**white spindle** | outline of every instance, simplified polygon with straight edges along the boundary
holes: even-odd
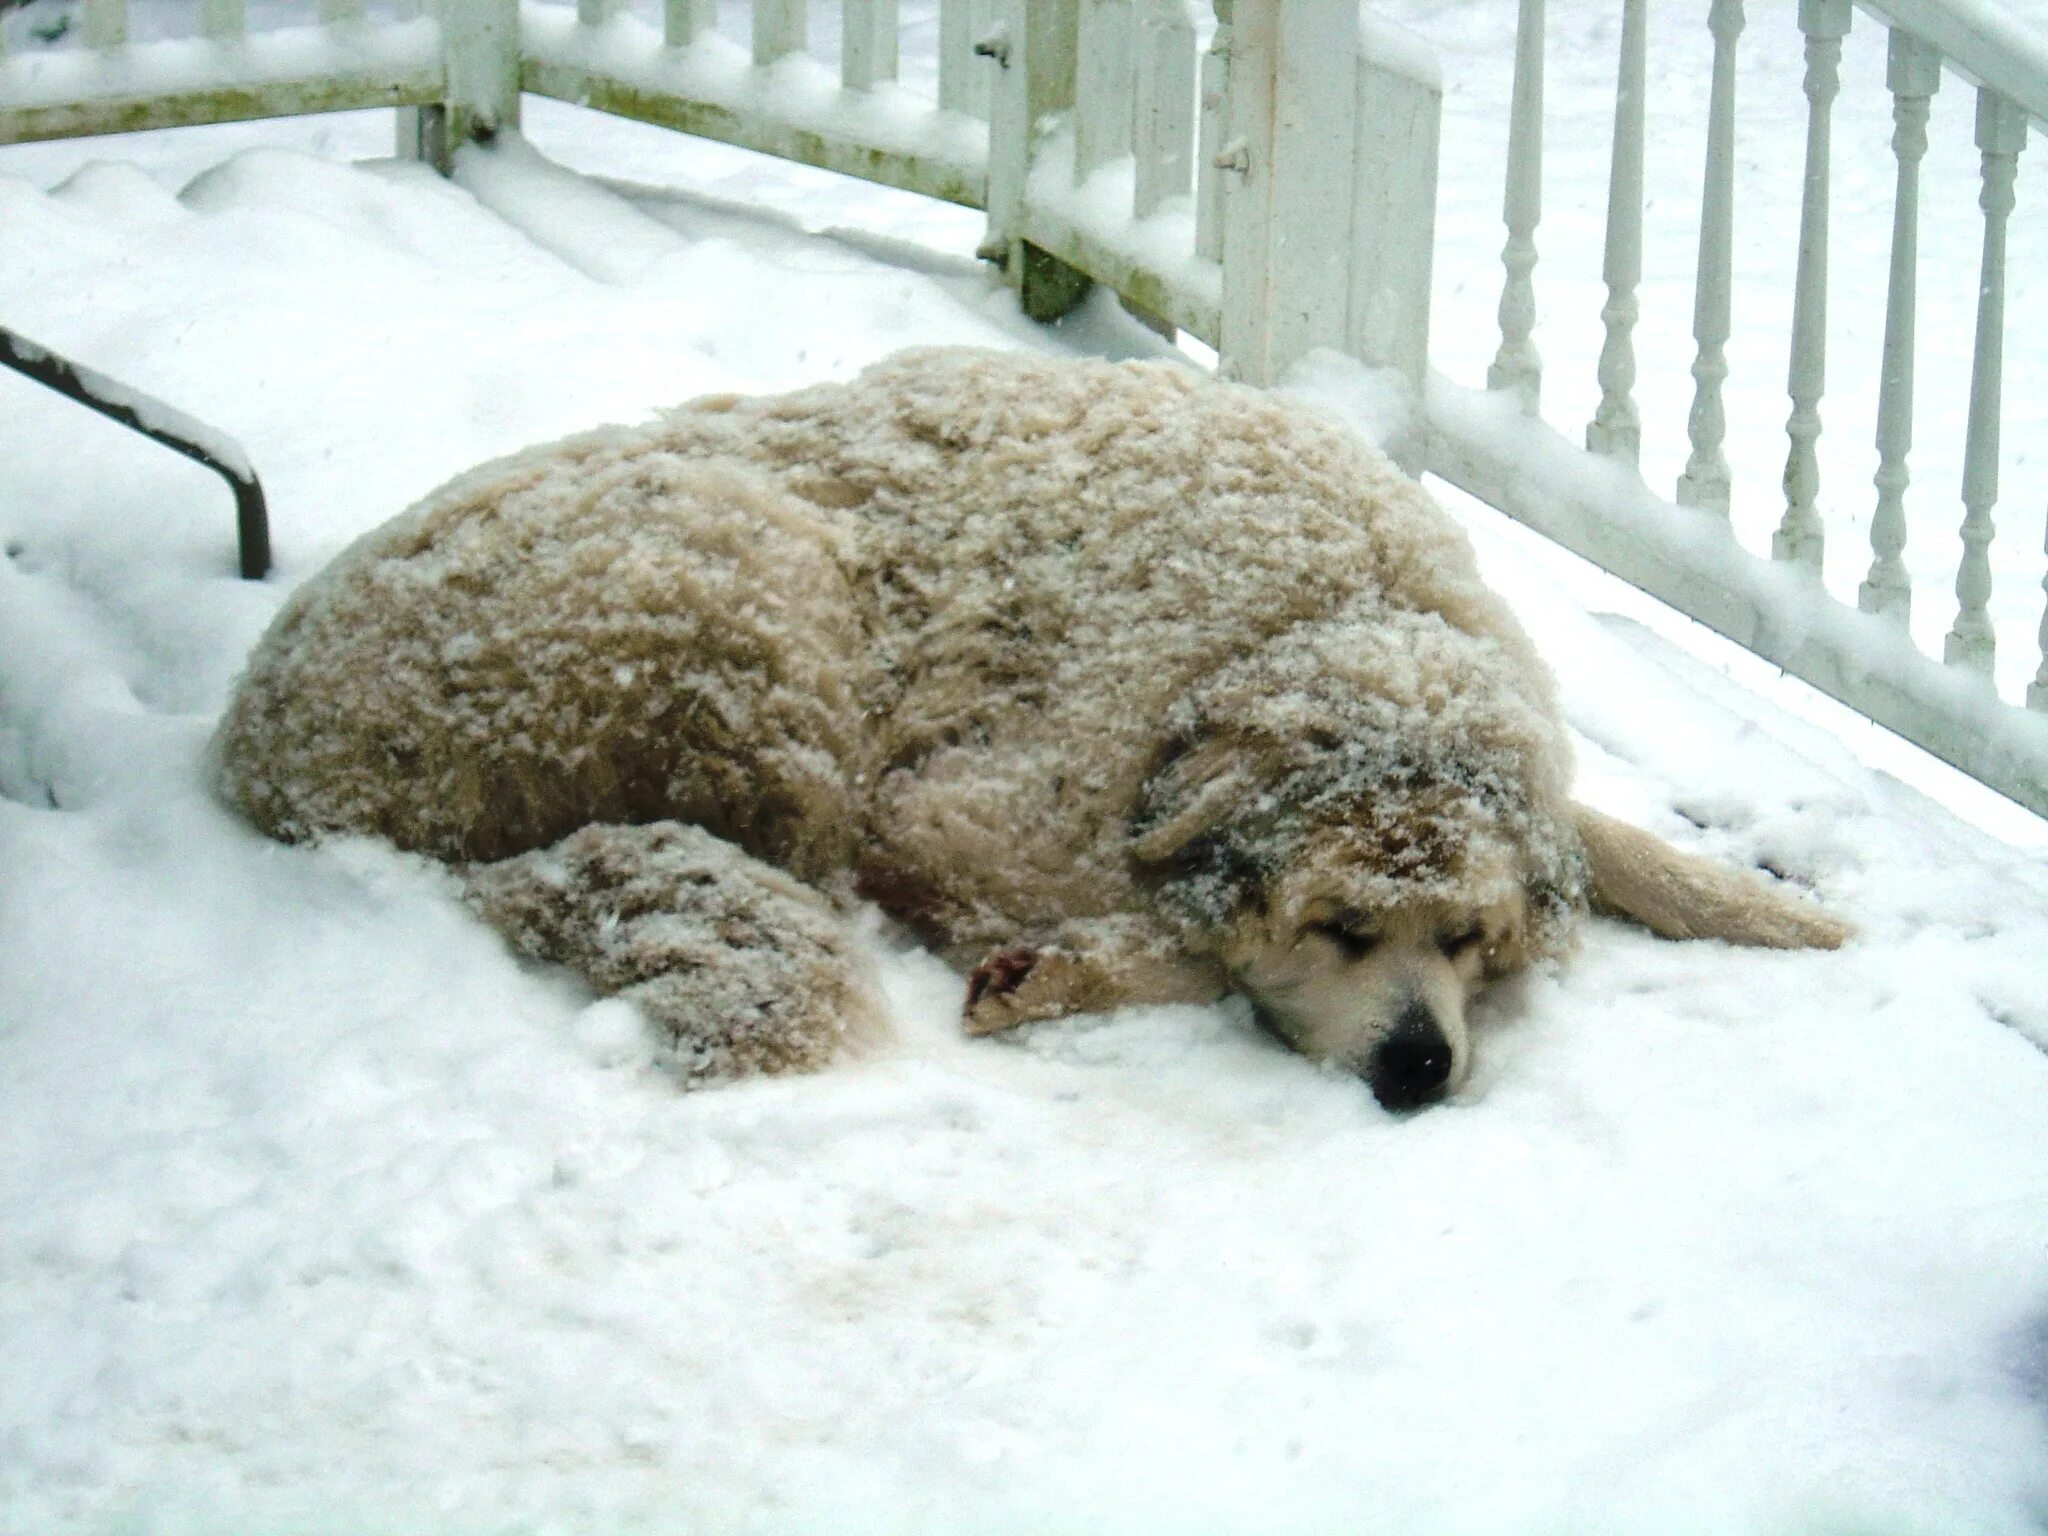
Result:
[[[864,91],[897,78],[898,60],[897,0],[846,0],[843,11],[842,80],[847,90]]]
[[[1838,93],[1840,51],[1852,17],[1851,0],[1800,0],[1799,25],[1805,36],[1805,91],[1809,104],[1805,165],[1788,388],[1793,407],[1786,426],[1791,445],[1783,477],[1787,508],[1773,540],[1773,557],[1819,572],[1825,535],[1816,506],[1819,476],[1817,442],[1821,429],[1819,405],[1824,390],[1832,103]]]
[[[988,60],[976,54],[975,47],[992,30],[995,9],[989,0],[939,0],[939,105],[946,109],[985,119],[989,116],[991,83]]]
[[[202,30],[207,37],[216,41],[230,41],[242,38],[246,32],[246,18],[243,0],[203,0],[201,11]]]
[[[718,18],[718,0],[664,0],[664,43],[672,48],[686,48],[715,32]]]
[[[1134,16],[1131,0],[1081,0],[1077,64],[1076,141],[1076,177],[1084,180],[1092,171],[1131,152]]]
[[[1993,666],[1996,639],[1987,612],[1992,583],[1988,551],[1994,532],[1993,514],[1998,494],[2004,314],[2006,224],[2015,203],[2016,160],[2026,141],[2027,119],[2017,104],[1988,90],[1978,90],[1975,140],[1981,152],[1984,235],[1962,493],[1966,513],[1961,532],[1964,551],[1955,585],[1960,609],[1944,646],[1947,663],[1989,677]]]
[[[1531,338],[1535,320],[1533,273],[1537,260],[1535,234],[1540,218],[1543,119],[1545,0],[1519,0],[1517,42],[1513,82],[1504,219],[1510,235],[1502,253],[1506,277],[1498,312],[1502,341],[1488,374],[1489,388],[1513,391],[1526,414],[1538,413],[1541,361]]]
[[[1914,387],[1919,166],[1926,149],[1930,102],[1940,83],[1940,59],[1933,49],[1899,28],[1890,35],[1887,81],[1894,98],[1894,147],[1897,175],[1876,436],[1880,459],[1874,482],[1878,495],[1871,531],[1873,560],[1859,591],[1859,607],[1906,627],[1910,619],[1911,583],[1902,556],[1907,537],[1904,502],[1909,476]]]
[[[807,44],[807,0],[752,0],[752,50],[754,63],[758,66],[771,65],[787,55],[802,52]]]
[[[96,49],[112,49],[126,44],[128,33],[128,9],[126,0],[84,0],[83,37],[88,47]]]
[[[1694,333],[1697,351],[1691,370],[1696,386],[1688,424],[1691,452],[1675,493],[1680,505],[1711,511],[1726,520],[1729,509],[1730,470],[1723,450],[1726,425],[1723,391],[1728,372],[1725,349],[1731,326],[1736,43],[1744,25],[1743,0],[1714,0],[1708,18],[1714,49],[1695,299]]]
[[[1588,450],[1637,463],[1640,455],[1640,421],[1632,391],[1637,372],[1632,333],[1639,314],[1637,291],[1641,276],[1644,157],[1647,0],[1625,0],[1608,200],[1604,268],[1608,297],[1602,313],[1606,336],[1597,366],[1602,397],[1586,436]]]
[[[622,0],[577,0],[578,23],[587,26],[603,26],[621,9]],[[323,4],[333,3],[333,0],[323,0]]]
[[[1217,24],[1209,47],[1202,57],[1200,76],[1199,137],[1196,166],[1196,255],[1205,260],[1220,261],[1223,247],[1223,222],[1222,203],[1225,172],[1220,162],[1227,138],[1233,29],[1231,0],[1213,0]]]
[[[1190,191],[1194,128],[1195,37],[1185,0],[1144,0],[1138,23],[1135,142],[1136,166],[1134,212],[1139,219],[1150,215],[1167,199],[1184,196]]]
[[[360,21],[364,14],[364,0],[320,0],[320,16],[323,23],[330,25]]]

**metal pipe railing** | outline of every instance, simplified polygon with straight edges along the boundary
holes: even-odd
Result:
[[[205,423],[97,371],[71,361],[5,327],[0,327],[0,364],[212,469],[228,483],[235,499],[240,576],[251,581],[264,578],[271,566],[267,505],[262,487],[239,444]]]

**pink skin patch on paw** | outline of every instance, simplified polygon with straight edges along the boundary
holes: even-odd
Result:
[[[986,997],[1005,995],[1016,990],[1035,967],[1039,957],[1037,950],[1027,947],[1017,947],[998,952],[975,968],[969,979],[967,1006],[970,1010]]]

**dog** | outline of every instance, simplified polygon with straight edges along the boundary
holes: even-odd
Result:
[[[474,469],[358,542],[292,595],[252,654],[215,737],[219,788],[258,828],[287,841],[363,833],[448,863],[472,906],[525,955],[575,967],[598,992],[630,998],[665,1032],[685,1082],[817,1067],[880,1038],[884,1015],[841,917],[872,902],[969,975],[962,1020],[978,1036],[1065,1014],[1247,994],[1266,1027],[1306,1055],[1361,1074],[1388,1108],[1413,1109],[1456,1091],[1471,1069],[1466,1006],[1487,983],[1563,952],[1589,905],[1671,936],[1780,947],[1839,946],[1850,929],[1800,894],[1686,854],[1572,801],[1570,754],[1552,679],[1448,516],[1376,451],[1315,409],[1163,362],[1113,365],[967,348],[898,353],[853,379],[774,397],[697,399],[644,426],[602,428]]]

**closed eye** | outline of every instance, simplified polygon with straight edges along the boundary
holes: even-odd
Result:
[[[1318,924],[1316,931],[1339,946],[1348,959],[1360,959],[1371,953],[1380,944],[1380,935],[1369,930],[1334,923]]]
[[[1476,923],[1439,935],[1438,948],[1447,958],[1455,958],[1479,943],[1484,936],[1482,927]]]

